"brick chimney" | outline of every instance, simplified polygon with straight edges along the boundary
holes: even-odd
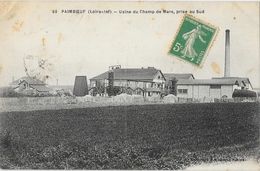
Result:
[[[225,32],[225,66],[224,73],[224,77],[230,77],[230,31],[228,28]]]

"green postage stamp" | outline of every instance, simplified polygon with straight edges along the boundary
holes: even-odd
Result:
[[[216,35],[218,30],[216,27],[197,19],[190,15],[185,15],[173,42],[170,50],[169,53],[175,56],[191,63],[200,67],[208,51],[211,46],[214,39]]]

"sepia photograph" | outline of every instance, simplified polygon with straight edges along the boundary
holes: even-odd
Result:
[[[80,0],[42,1],[21,0],[23,1],[0,1],[0,168],[11,170],[25,169],[56,170],[169,170],[199,171],[203,170],[260,171],[260,1],[205,1],[201,2],[191,1],[89,1]]]

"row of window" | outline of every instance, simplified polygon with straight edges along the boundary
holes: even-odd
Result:
[[[147,88],[151,88],[149,87],[154,88],[162,88],[163,86],[162,84],[150,83],[144,83],[142,82],[144,87]],[[188,89],[178,89],[178,93],[181,94],[186,94],[188,93]],[[138,83],[141,83],[136,81],[135,82],[131,81],[127,81],[127,86],[130,86],[131,84],[137,86]],[[210,89],[221,89],[221,85],[210,85]],[[94,85],[95,87],[95,84]]]
[[[221,85],[210,85],[210,88],[213,89],[221,89]]]
[[[126,85],[125,84],[125,82],[115,82],[116,87],[117,86],[134,86],[138,87],[139,85],[139,87],[143,86],[143,88],[163,88],[164,86],[164,84],[158,83],[149,83],[134,81],[128,81],[127,80]],[[92,87],[98,86],[97,85],[94,81],[92,84]],[[108,84],[109,83],[105,82],[105,86],[108,86]]]
[[[181,94],[187,94],[188,93],[188,89],[178,89],[178,93]]]

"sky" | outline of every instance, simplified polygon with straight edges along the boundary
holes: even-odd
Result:
[[[0,46],[1,50],[0,57],[0,86],[8,85],[12,80],[26,75],[24,68],[24,58],[31,55],[45,59],[51,64],[47,71],[51,76],[47,83],[56,84],[57,78],[60,85],[74,85],[75,75],[86,75],[88,79],[108,70],[110,65],[119,65],[123,68],[138,68],[151,66],[159,69],[164,73],[192,73],[197,79],[205,79],[215,77],[220,77],[224,76],[225,30],[230,29],[231,76],[249,77],[254,88],[260,88],[260,78],[259,11],[259,2],[78,2],[67,1],[63,2],[55,2],[45,1],[39,2],[0,2]],[[196,13],[192,16],[218,27],[219,31],[201,67],[194,66],[173,56],[168,53],[183,17],[182,11],[196,10],[203,11],[205,13]],[[111,14],[76,14],[60,13],[66,9],[93,10],[109,10],[118,12]],[[133,14],[119,14],[119,10],[125,11],[142,10],[164,10],[180,11],[180,13],[156,14],[145,13]],[[51,13],[56,9],[59,13]]]

